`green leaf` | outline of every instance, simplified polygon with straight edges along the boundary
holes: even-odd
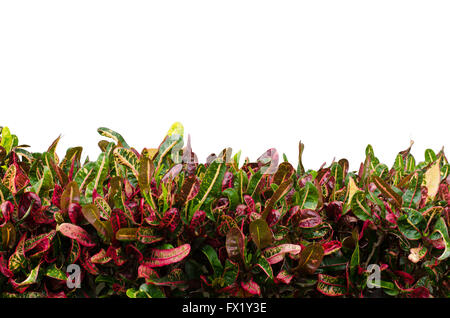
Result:
[[[130,148],[128,144],[127,144],[122,136],[118,133],[108,128],[102,127],[101,127],[97,130],[100,135],[113,139],[117,144],[120,147]]]
[[[206,200],[209,196],[216,197],[220,195],[221,191],[221,186],[224,175],[226,171],[226,166],[224,162],[218,158],[210,164],[201,182],[199,191],[193,200],[193,208],[191,209],[192,213],[198,210],[204,210],[209,218],[213,219],[212,215],[209,208],[202,209],[203,206]]]
[[[10,256],[8,263],[8,267],[11,271],[15,273],[21,269],[25,268],[25,266],[27,262],[27,260],[25,256],[24,244],[26,239],[26,235],[23,235],[17,245],[16,248],[15,252]]]
[[[154,169],[158,172],[163,163],[167,156],[167,154],[172,153],[172,157],[170,159],[175,162],[179,163],[180,159],[178,156],[180,152],[184,142],[183,141],[184,128],[181,124],[177,122],[172,125],[163,141],[159,147],[158,146],[158,151],[154,161],[157,162],[156,169]]]
[[[342,166],[338,163],[333,163],[330,168],[331,176],[333,176],[337,185],[339,186],[338,189],[339,189],[342,184],[343,180],[343,170]]]
[[[308,181],[298,192],[297,203],[300,207],[300,209],[309,209],[313,210],[317,208],[319,195],[318,190],[313,183]]]
[[[104,196],[103,184],[108,175],[109,171],[109,156],[112,150],[112,142],[108,147],[106,151],[100,154],[96,162],[94,174],[93,179],[88,185],[86,191],[86,196],[90,198],[92,195],[94,188],[100,196]]]
[[[412,208],[416,208],[418,205],[421,199],[421,186],[423,178],[423,174],[420,172],[416,172],[411,175],[411,177],[409,180],[408,188],[407,189],[404,193],[402,197],[404,207]]]
[[[54,185],[52,174],[50,168],[46,167],[45,166],[44,169],[42,178],[36,183],[32,186],[32,190],[31,191],[41,196],[45,193],[51,189],[53,189]]]
[[[99,211],[100,215],[103,219],[110,220],[112,210],[108,203],[103,197],[97,196],[94,201],[94,203]]]
[[[411,240],[416,240],[422,237],[421,231],[425,229],[426,224],[426,220],[424,218],[421,213],[413,209],[407,208],[403,208],[402,210],[405,214],[401,215],[397,220],[398,228],[403,235],[407,238]]]
[[[372,215],[371,210],[366,201],[365,193],[362,191],[356,191],[356,192],[353,196],[351,202],[351,207],[353,214],[359,218],[360,219],[364,221],[372,218]]]
[[[102,221],[100,218],[100,214],[95,204],[89,204],[82,207],[82,213],[84,217],[97,231],[97,232],[106,244],[110,243],[113,236],[113,232],[110,221]]]
[[[384,180],[379,177],[375,175],[373,177],[373,181],[374,183],[381,192],[387,199],[391,199],[394,204],[397,208],[401,208],[403,204],[402,199],[402,197],[389,186]]]
[[[360,263],[360,254],[359,243],[357,239],[356,242],[355,248],[352,254],[350,262],[350,276],[352,280],[355,280],[357,275],[358,275],[358,267]]]
[[[272,280],[273,280],[273,271],[271,266],[265,257],[261,256],[260,256],[257,261],[256,265],[261,268],[264,273]]]
[[[26,279],[20,283],[17,284],[18,287],[21,287],[33,284],[37,282],[39,273],[40,265],[39,263],[30,273]]]
[[[237,279],[239,274],[239,266],[238,264],[231,261],[232,260],[227,259],[225,262],[225,267],[223,271],[222,277],[223,281],[223,287],[227,287],[231,285],[236,282]]]
[[[229,208],[230,210],[234,210],[239,203],[239,195],[236,189],[232,188],[227,188],[221,193],[224,195],[228,197],[229,203]]]
[[[201,250],[205,255],[208,259],[210,263],[214,273],[214,276],[219,276],[223,271],[223,267],[221,263],[215,250],[209,245],[206,245],[202,246]]]
[[[59,280],[65,281],[67,280],[67,276],[65,272],[58,268],[57,268],[55,263],[54,263],[46,269],[45,275],[52,278]]]
[[[266,205],[262,214],[262,219],[266,220],[268,215],[271,213],[276,203],[286,195],[291,189],[293,184],[292,180],[289,179],[280,184],[280,185],[274,193],[266,204]]]
[[[95,162],[88,162],[88,163],[83,166],[83,167],[79,169],[75,175],[74,180],[79,186],[79,191],[82,191],[95,177],[95,172],[97,167],[97,163]]]
[[[118,147],[113,150],[114,158],[117,164],[120,164],[130,169],[133,174],[136,178],[138,181],[139,179],[139,160],[137,156],[132,150],[121,147]]]
[[[339,277],[335,277],[328,275],[323,274],[319,274],[318,277],[317,290],[321,293],[327,296],[341,296],[346,294],[347,292],[346,282],[344,278]]]
[[[166,297],[161,287],[155,286],[157,285],[147,284],[142,284],[139,291],[144,292],[148,298],[166,298]]]
[[[434,232],[438,232],[442,237],[445,243],[445,245],[444,252],[439,256],[438,260],[443,260],[449,257],[450,255],[450,240],[447,226],[443,217],[440,217],[434,226]]]
[[[150,188],[150,186],[154,173],[155,168],[152,160],[143,154],[140,159],[139,170],[139,176],[138,180],[141,192],[144,196],[147,202],[154,210],[156,206],[153,200]]]
[[[271,231],[267,223],[262,217],[251,222],[250,225],[249,229],[251,237],[254,243],[257,245],[258,249],[261,249],[271,245],[272,244],[273,236]]]
[[[4,126],[1,132],[2,136],[1,140],[0,145],[1,146],[5,149],[7,154],[11,151],[13,144],[13,138],[8,127]]]
[[[152,244],[160,241],[164,239],[164,237],[157,235],[155,229],[151,227],[139,227],[139,228],[136,234],[137,236],[137,240],[142,243],[145,244]]]
[[[437,158],[435,152],[431,149],[426,149],[425,152],[425,161],[428,165],[429,164],[433,162],[436,161]]]
[[[253,197],[255,197],[260,190],[260,186],[263,174],[261,170],[256,171],[258,172],[253,173],[248,181],[248,183],[247,188],[245,192],[249,195]],[[244,176],[247,177],[247,173],[242,173],[245,175],[239,180],[243,183],[240,185],[243,185],[244,180],[245,182]]]
[[[399,290],[395,285],[394,283],[381,280],[377,281],[378,280],[373,280],[375,281],[371,282],[372,285],[377,288],[382,288],[385,293],[391,296],[396,296],[398,295],[400,291]]]

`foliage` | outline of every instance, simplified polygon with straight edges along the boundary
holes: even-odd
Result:
[[[29,151],[7,127],[2,127],[0,145],[0,293],[2,297],[108,297],[115,295],[134,298],[159,297],[449,297],[450,216],[450,166],[443,151],[426,150],[424,161],[417,161],[410,152],[411,147],[399,153],[391,169],[379,161],[370,145],[366,149],[366,157],[359,170],[351,172],[346,158],[311,171],[305,169],[301,159],[305,146],[299,142],[299,162],[296,170],[286,159],[280,165],[277,151],[271,148],[253,163],[247,157],[240,166],[240,152],[233,156],[230,147],[210,156],[205,163],[199,163],[189,141],[184,145],[184,128],[175,122],[158,148],[145,148],[140,152],[129,146],[120,134],[107,128],[98,128],[99,135],[111,139],[98,142],[101,152],[96,160],[81,160],[82,147],[69,148],[61,160],[56,153],[59,137],[42,153]],[[81,270],[81,288],[68,288],[68,264],[78,264]],[[378,265],[381,280],[371,281],[373,264]]]

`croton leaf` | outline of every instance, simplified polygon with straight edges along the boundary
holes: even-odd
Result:
[[[7,154],[8,153],[11,151],[13,143],[13,138],[9,128],[5,126],[6,127],[3,127],[1,131],[1,135],[0,146],[4,148]]]
[[[290,284],[291,281],[294,277],[295,276],[287,271],[288,270],[283,269],[277,274],[276,278],[276,282],[281,282],[285,284]]]
[[[264,255],[267,260],[269,264],[275,264],[281,262],[284,258],[285,254],[290,253],[288,254],[295,255],[299,254],[301,250],[301,246],[300,245],[292,244],[282,244],[274,247],[270,247],[264,250]]]
[[[426,221],[421,213],[413,209],[407,208],[403,208],[404,214],[400,216],[397,220],[397,224],[400,231],[404,236],[411,240],[417,240],[421,238],[423,234],[421,234],[424,229],[426,225]]]
[[[273,271],[271,265],[267,259],[265,257],[261,256],[262,257],[259,257],[257,262],[256,264],[272,281],[273,279]]]
[[[269,214],[273,209],[276,203],[288,193],[292,187],[293,181],[289,179],[280,184],[280,185],[275,192],[271,197],[266,205],[262,214],[262,219],[267,219],[267,218]]]
[[[67,279],[67,275],[64,271],[57,267],[55,263],[52,264],[52,265],[48,267],[45,271],[45,276],[51,277],[51,278],[62,281],[66,281]]]
[[[223,283],[224,287],[226,287],[230,286],[235,283],[238,278],[239,274],[239,264],[227,259],[225,262],[225,266],[222,275]]]
[[[239,228],[235,227],[232,227],[228,232],[226,236],[226,248],[228,255],[231,259],[235,260],[240,259],[238,258],[244,259],[244,257],[245,239],[243,234]]]
[[[259,295],[261,294],[261,290],[259,285],[252,279],[248,280],[250,281],[245,282],[241,282],[241,285],[244,290],[249,293],[253,295]]]
[[[450,239],[447,226],[442,216],[437,221],[434,226],[434,231],[439,233],[442,237],[444,241],[444,252],[439,256],[438,260],[443,260],[449,257],[450,255]]]
[[[342,296],[346,294],[347,290],[345,278],[338,277],[334,277],[329,275],[321,274],[319,274],[318,277],[317,290],[321,293],[327,296]]]
[[[214,272],[215,276],[216,276],[220,275],[223,271],[223,267],[219,259],[216,251],[209,245],[204,245],[201,249],[209,261]]]
[[[193,200],[193,206],[192,213],[198,210],[202,210],[202,207],[209,195],[216,196],[221,193],[221,188],[222,180],[224,176],[226,170],[226,166],[224,162],[219,158],[217,158],[209,165],[205,175],[202,180],[200,186],[198,193]],[[207,214],[209,218],[213,219],[212,213],[209,213],[209,209],[204,209]]]
[[[139,227],[137,232],[136,233],[136,237],[138,241],[144,244],[152,244],[163,240],[165,238],[155,233],[155,229],[150,227]]]
[[[66,186],[61,196],[60,203],[62,211],[63,210],[67,210],[70,204],[75,203],[79,203],[80,201],[80,191],[78,185],[75,181],[70,181]]]
[[[103,185],[104,181],[108,175],[109,169],[109,157],[112,150],[112,143],[108,145],[106,150],[100,154],[97,160],[93,177],[91,182],[87,185],[86,192],[86,197],[91,197],[95,189],[99,195],[103,196]]]
[[[403,200],[401,196],[391,188],[392,187],[388,184],[381,178],[375,175],[373,177],[373,182],[385,197],[392,200],[393,204],[398,208],[401,208],[403,204]]]
[[[13,284],[15,288],[27,286],[33,284],[37,283],[40,267],[41,264],[40,263],[34,268],[33,268],[25,280],[19,283],[15,283],[15,281]]]
[[[427,189],[427,197],[431,199],[434,199],[438,191],[440,182],[440,157],[436,162],[432,164],[430,168],[425,172],[424,179],[425,186]]]
[[[319,193],[316,187],[313,183],[308,181],[305,185],[306,186],[302,187],[298,193],[297,205],[299,205],[300,209],[308,209],[315,210],[318,204]]]
[[[113,139],[116,142],[118,146],[122,147],[129,148],[128,144],[127,144],[122,136],[118,133],[108,128],[104,127],[101,127],[97,130],[100,135]]]
[[[351,209],[354,215],[358,217],[360,219],[364,221],[368,220],[372,218],[372,214],[371,210],[366,201],[366,197],[364,192],[362,191],[356,191],[356,192],[353,196],[351,202]]]
[[[140,228],[120,228],[116,233],[116,239],[120,241],[133,241],[137,240],[137,233],[139,229]]]
[[[271,231],[267,223],[264,219],[260,218],[251,222],[249,228],[251,237],[253,241],[257,246],[260,249],[264,248],[272,244],[273,238],[273,236]]]
[[[320,265],[322,261],[324,254],[324,249],[320,243],[311,243],[301,250],[299,258],[299,263],[296,269],[302,272],[312,275],[317,269]]]
[[[313,210],[307,209],[305,209],[300,211],[298,215],[299,217],[299,221],[298,226],[301,228],[312,228],[317,226],[321,224],[323,222],[319,213]]]
[[[89,204],[82,207],[82,213],[84,217],[97,231],[100,236],[106,244],[109,244],[113,236],[113,231],[110,222],[106,221],[102,221],[100,218],[100,214],[95,204]]]
[[[324,255],[329,255],[337,251],[342,247],[342,243],[340,241],[334,240],[336,241],[332,241],[324,243],[322,245],[324,249]]]
[[[143,261],[143,264],[153,267],[159,267],[168,265],[179,262],[189,255],[191,248],[190,244],[185,244],[176,248],[166,249],[152,249],[151,254],[149,258]]]
[[[118,147],[113,150],[114,158],[117,163],[125,166],[130,169],[134,176],[139,180],[139,159],[135,153],[131,150],[126,148]]]
[[[427,252],[427,248],[423,246],[419,246],[419,247],[410,249],[410,253],[408,257],[409,260],[414,263],[417,263],[424,258]]]
[[[89,235],[82,227],[69,223],[63,223],[58,225],[57,230],[58,231],[63,235],[67,237],[75,240],[80,244],[87,247],[92,247],[96,245],[96,244]]]
[[[287,180],[294,174],[295,170],[292,165],[288,162],[282,162],[278,167],[278,171],[274,174],[273,179],[273,183],[278,185],[282,184],[285,180]]]

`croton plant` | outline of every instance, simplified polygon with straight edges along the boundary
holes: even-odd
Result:
[[[380,162],[369,144],[365,150],[365,159],[358,171],[349,171],[349,163],[345,158],[315,170],[306,170],[302,163],[303,143],[299,143],[298,165],[294,168],[284,155],[281,161],[276,149],[269,149],[253,163],[247,157],[240,166],[240,152],[233,155],[230,148],[209,156],[205,163],[199,163],[188,138],[185,146],[183,125],[175,122],[158,148],[144,148],[140,152],[129,145],[120,134],[107,128],[99,128],[101,153],[96,160],[81,160],[82,147],[69,148],[61,160],[55,151],[60,138],[56,139],[45,152],[30,152],[7,127],[1,128],[0,157],[1,242],[0,247],[0,296],[6,297],[262,297],[450,297],[449,269],[450,243],[449,233],[450,195],[449,164],[443,151],[426,150],[424,161],[417,162],[408,149],[399,152],[392,167]],[[67,282],[71,275],[67,268],[74,263],[79,268],[79,285],[75,288]]]

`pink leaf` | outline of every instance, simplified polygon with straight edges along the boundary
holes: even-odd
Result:
[[[288,253],[292,255],[295,255],[301,252],[301,245],[291,244],[282,244],[277,246],[268,248],[264,250],[264,254],[269,264],[275,264],[281,262],[283,259],[285,254]]]
[[[147,265],[151,267],[159,267],[164,266],[181,261],[183,259],[190,253],[191,248],[190,244],[185,244],[176,248],[168,249],[154,249],[152,250],[150,258],[143,261],[143,264]]]
[[[241,282],[241,285],[244,290],[251,294],[256,295],[260,295],[261,293],[259,285],[252,280],[254,279],[251,279],[247,282]]]
[[[78,243],[84,246],[88,247],[92,247],[96,245],[85,230],[79,226],[73,224],[67,223],[63,223],[59,225],[59,229],[60,233],[67,237],[77,240]]]

